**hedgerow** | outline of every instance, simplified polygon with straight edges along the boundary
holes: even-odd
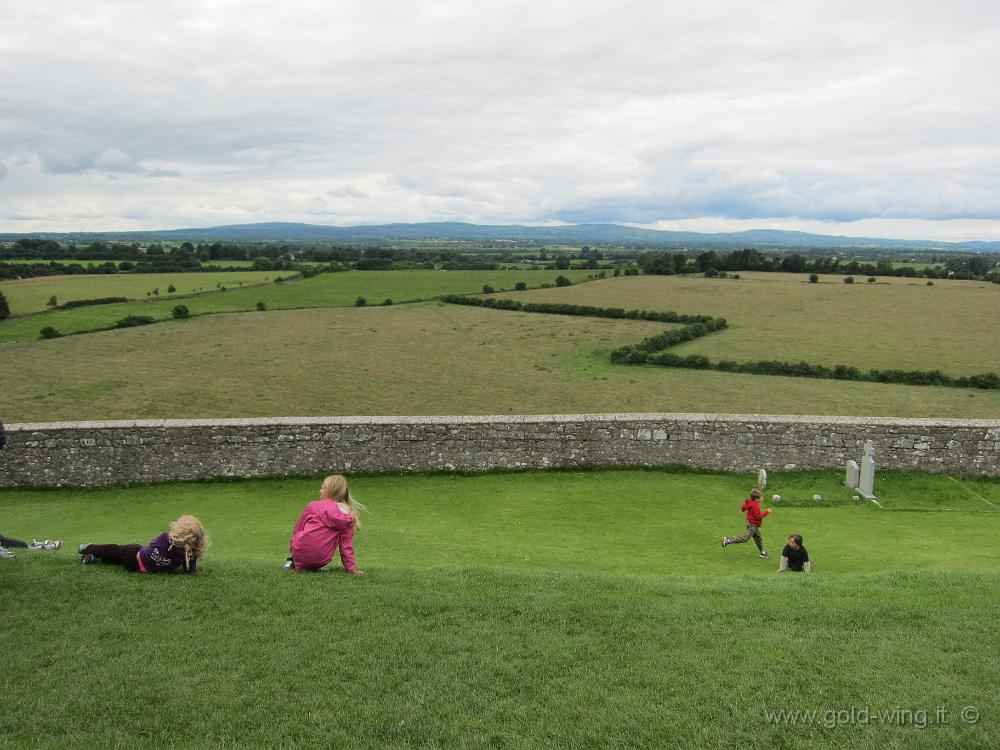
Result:
[[[133,327],[151,324],[155,322],[154,318],[150,316],[129,315],[115,322],[112,328],[122,328]]]
[[[107,297],[103,298],[73,300],[66,302],[59,306],[60,309],[71,309],[86,306],[109,304],[127,302],[129,298],[123,297]]]
[[[671,311],[663,312],[618,308],[607,308],[561,303],[541,303],[533,302],[523,303],[514,299],[471,297],[463,295],[444,295],[440,299],[447,303],[486,307],[498,309],[536,313],[568,315],[608,318],[642,320],[675,323],[707,323],[714,320],[722,320],[703,315],[684,315]]]
[[[744,362],[721,360],[714,362],[702,355],[682,356],[667,352],[656,353],[652,350],[644,348],[640,344],[621,347],[610,354],[612,362],[623,364],[647,364],[664,367],[696,369],[708,369],[726,372],[748,374],[847,380],[862,382],[988,389],[1000,389],[1000,376],[992,372],[959,377],[950,376],[938,370],[927,371],[890,369],[886,370],[873,369],[866,371],[846,365],[827,366],[805,362],[790,362],[771,360]]]

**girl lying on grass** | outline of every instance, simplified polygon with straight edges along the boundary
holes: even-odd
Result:
[[[321,486],[319,499],[309,503],[301,514],[294,528],[290,544],[291,556],[285,564],[286,569],[293,567],[299,571],[316,571],[329,564],[339,546],[342,565],[348,573],[355,574],[363,573],[357,568],[353,546],[354,531],[361,526],[358,511],[365,510],[364,506],[352,499],[348,490],[347,481],[342,475],[327,476]]]
[[[78,549],[82,556],[81,563],[88,564],[102,562],[106,564],[123,566],[126,570],[147,573],[167,573],[181,570],[191,574],[196,572],[197,564],[204,552],[207,542],[206,530],[195,516],[183,515],[171,525],[169,531],[161,533],[144,546],[133,544],[124,545],[110,544],[81,544]]]

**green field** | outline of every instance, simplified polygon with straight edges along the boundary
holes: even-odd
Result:
[[[355,544],[363,578],[280,570],[294,518],[316,491],[318,478],[74,491],[1,491],[6,535],[62,538],[67,546],[56,552],[21,551],[14,560],[0,560],[0,593],[5,603],[5,658],[0,680],[0,743],[10,747],[289,747],[988,748],[1000,744],[998,719],[1000,551],[984,541],[1000,530],[1000,516],[974,497],[1000,497],[999,483],[880,472],[878,492],[903,513],[850,502],[834,474],[772,475],[769,490],[786,498],[762,529],[773,559],[760,560],[751,544],[721,550],[718,538],[741,529],[740,503],[753,480],[746,476],[620,471],[457,476],[356,477],[351,490],[372,509]],[[213,540],[197,576],[143,577],[109,567],[78,565],[77,542],[144,542],[185,511],[203,519]],[[784,535],[802,532],[815,567],[812,576],[773,573]],[[877,717],[864,723],[848,718],[861,710]],[[807,498],[818,489],[826,499],[819,507]],[[800,712],[795,724],[778,711]]]
[[[436,297],[454,293],[480,293],[487,283],[497,290],[512,289],[520,280],[532,287],[551,284],[560,273],[574,281],[587,280],[589,271],[540,272],[502,271],[358,271],[318,275],[310,279],[240,289],[237,284],[272,280],[289,272],[257,272],[107,276],[44,278],[0,283],[15,315],[44,308],[49,296],[55,293],[61,303],[70,299],[115,296],[141,297],[147,301],[80,308],[0,323],[0,342],[37,339],[41,328],[49,325],[64,333],[106,327],[129,314],[151,316],[159,320],[168,320],[178,299],[148,300],[144,295],[158,285],[163,296],[169,283],[174,283],[179,293],[198,288],[214,291],[217,283],[227,287],[226,292],[210,292],[181,300],[193,316],[211,313],[255,310],[257,301],[263,301],[269,309],[323,308],[353,306],[360,295],[371,305],[379,305],[389,298],[395,303]]]
[[[665,324],[505,312],[436,303],[413,305],[216,315],[137,328],[43,341],[0,344],[0,357],[17,365],[5,370],[0,397],[0,413],[7,422],[126,418],[345,415],[636,412],[710,412],[977,417],[1000,416],[1000,391],[858,383],[612,365],[608,355],[623,340],[630,341],[664,330]]]
[[[73,300],[109,297],[123,297],[140,300],[150,299],[147,294],[158,288],[160,296],[172,298],[197,292],[215,290],[220,286],[236,288],[242,285],[258,285],[272,280],[277,276],[290,274],[274,271],[248,272],[218,272],[74,275],[36,278],[0,282],[0,290],[7,298],[13,314],[17,316],[46,310],[49,298],[55,295],[60,304]],[[175,286],[176,292],[170,295],[167,290],[170,285]]]
[[[183,299],[193,315],[253,309],[257,300],[265,301],[268,311],[198,317],[146,327],[39,341],[38,330],[47,324],[63,332],[109,326],[129,313],[168,319],[176,300],[128,303],[43,313],[0,323],[0,359],[5,363],[0,412],[6,421],[226,416],[632,412],[715,412],[977,418],[1000,417],[1000,391],[894,385],[614,365],[608,360],[611,350],[664,330],[665,324],[519,313],[429,303],[378,306],[386,297],[400,302],[454,292],[478,292],[484,284],[510,289],[516,281],[551,284],[550,272],[476,272],[398,271],[327,274],[305,280],[211,293]],[[958,375],[1000,370],[1000,330],[990,322],[1000,317],[1000,286],[975,282],[947,281],[928,287],[899,280],[874,285],[814,284],[790,274],[745,274],[741,280],[643,276],[614,278],[566,287],[513,293],[517,298],[726,316],[731,328],[678,347],[677,351],[739,360],[782,359],[869,368],[936,369]],[[365,296],[372,307],[354,308],[356,297]]]
[[[726,317],[730,329],[675,348],[678,354],[705,354],[713,359],[805,361],[825,365],[847,364],[862,368],[937,369],[949,374],[963,375],[1000,370],[1000,327],[993,322],[1000,319],[1000,285],[966,281],[936,281],[932,288],[912,279],[892,278],[878,284],[843,284],[838,277],[820,277],[829,283],[809,284],[806,275],[743,273],[740,280],[650,276],[610,279],[593,284],[519,294],[517,299],[673,311]]]

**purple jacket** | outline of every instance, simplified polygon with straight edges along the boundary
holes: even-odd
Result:
[[[141,547],[139,553],[139,562],[144,573],[169,573],[179,568],[185,570],[185,551],[183,546],[172,543],[166,531],[150,541],[148,545]],[[190,566],[186,571],[192,574],[196,572],[197,560],[192,560]]]

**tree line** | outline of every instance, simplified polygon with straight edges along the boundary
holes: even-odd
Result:
[[[645,252],[639,255],[638,264],[644,274],[665,275],[688,273],[703,273],[707,276],[715,276],[722,272],[759,271],[797,273],[838,274],[924,278],[986,279],[1000,283],[1000,258],[997,254],[987,255],[951,255],[938,267],[931,265],[918,269],[911,266],[896,266],[892,259],[881,258],[873,262],[862,262],[855,259],[846,260],[830,256],[812,256],[796,253],[769,256],[753,247],[721,253],[714,250],[706,250],[693,257],[683,253]]]
[[[17,259],[125,261],[116,267],[108,262],[61,266],[61,273],[102,273],[213,270],[212,261],[231,260],[253,261],[249,270],[292,270],[298,264],[327,264],[330,270],[406,270],[410,269],[497,270],[505,263],[515,261],[517,253],[509,250],[499,254],[484,254],[484,248],[401,247],[348,244],[302,244],[229,242],[165,244],[97,241],[83,245],[71,242],[64,245],[55,240],[24,238],[0,249],[0,262]],[[753,247],[728,251],[714,250],[602,252],[585,245],[579,252],[549,252],[543,246],[536,259],[547,263],[545,269],[568,270],[575,260],[577,267],[596,269],[600,260],[616,268],[657,275],[700,273],[710,276],[747,271],[937,278],[984,279],[1000,283],[1000,254],[946,254],[932,258],[941,265],[897,266],[889,257],[868,261],[798,252],[766,253]],[[19,266],[20,275],[5,267],[0,279],[60,273],[49,264]]]

